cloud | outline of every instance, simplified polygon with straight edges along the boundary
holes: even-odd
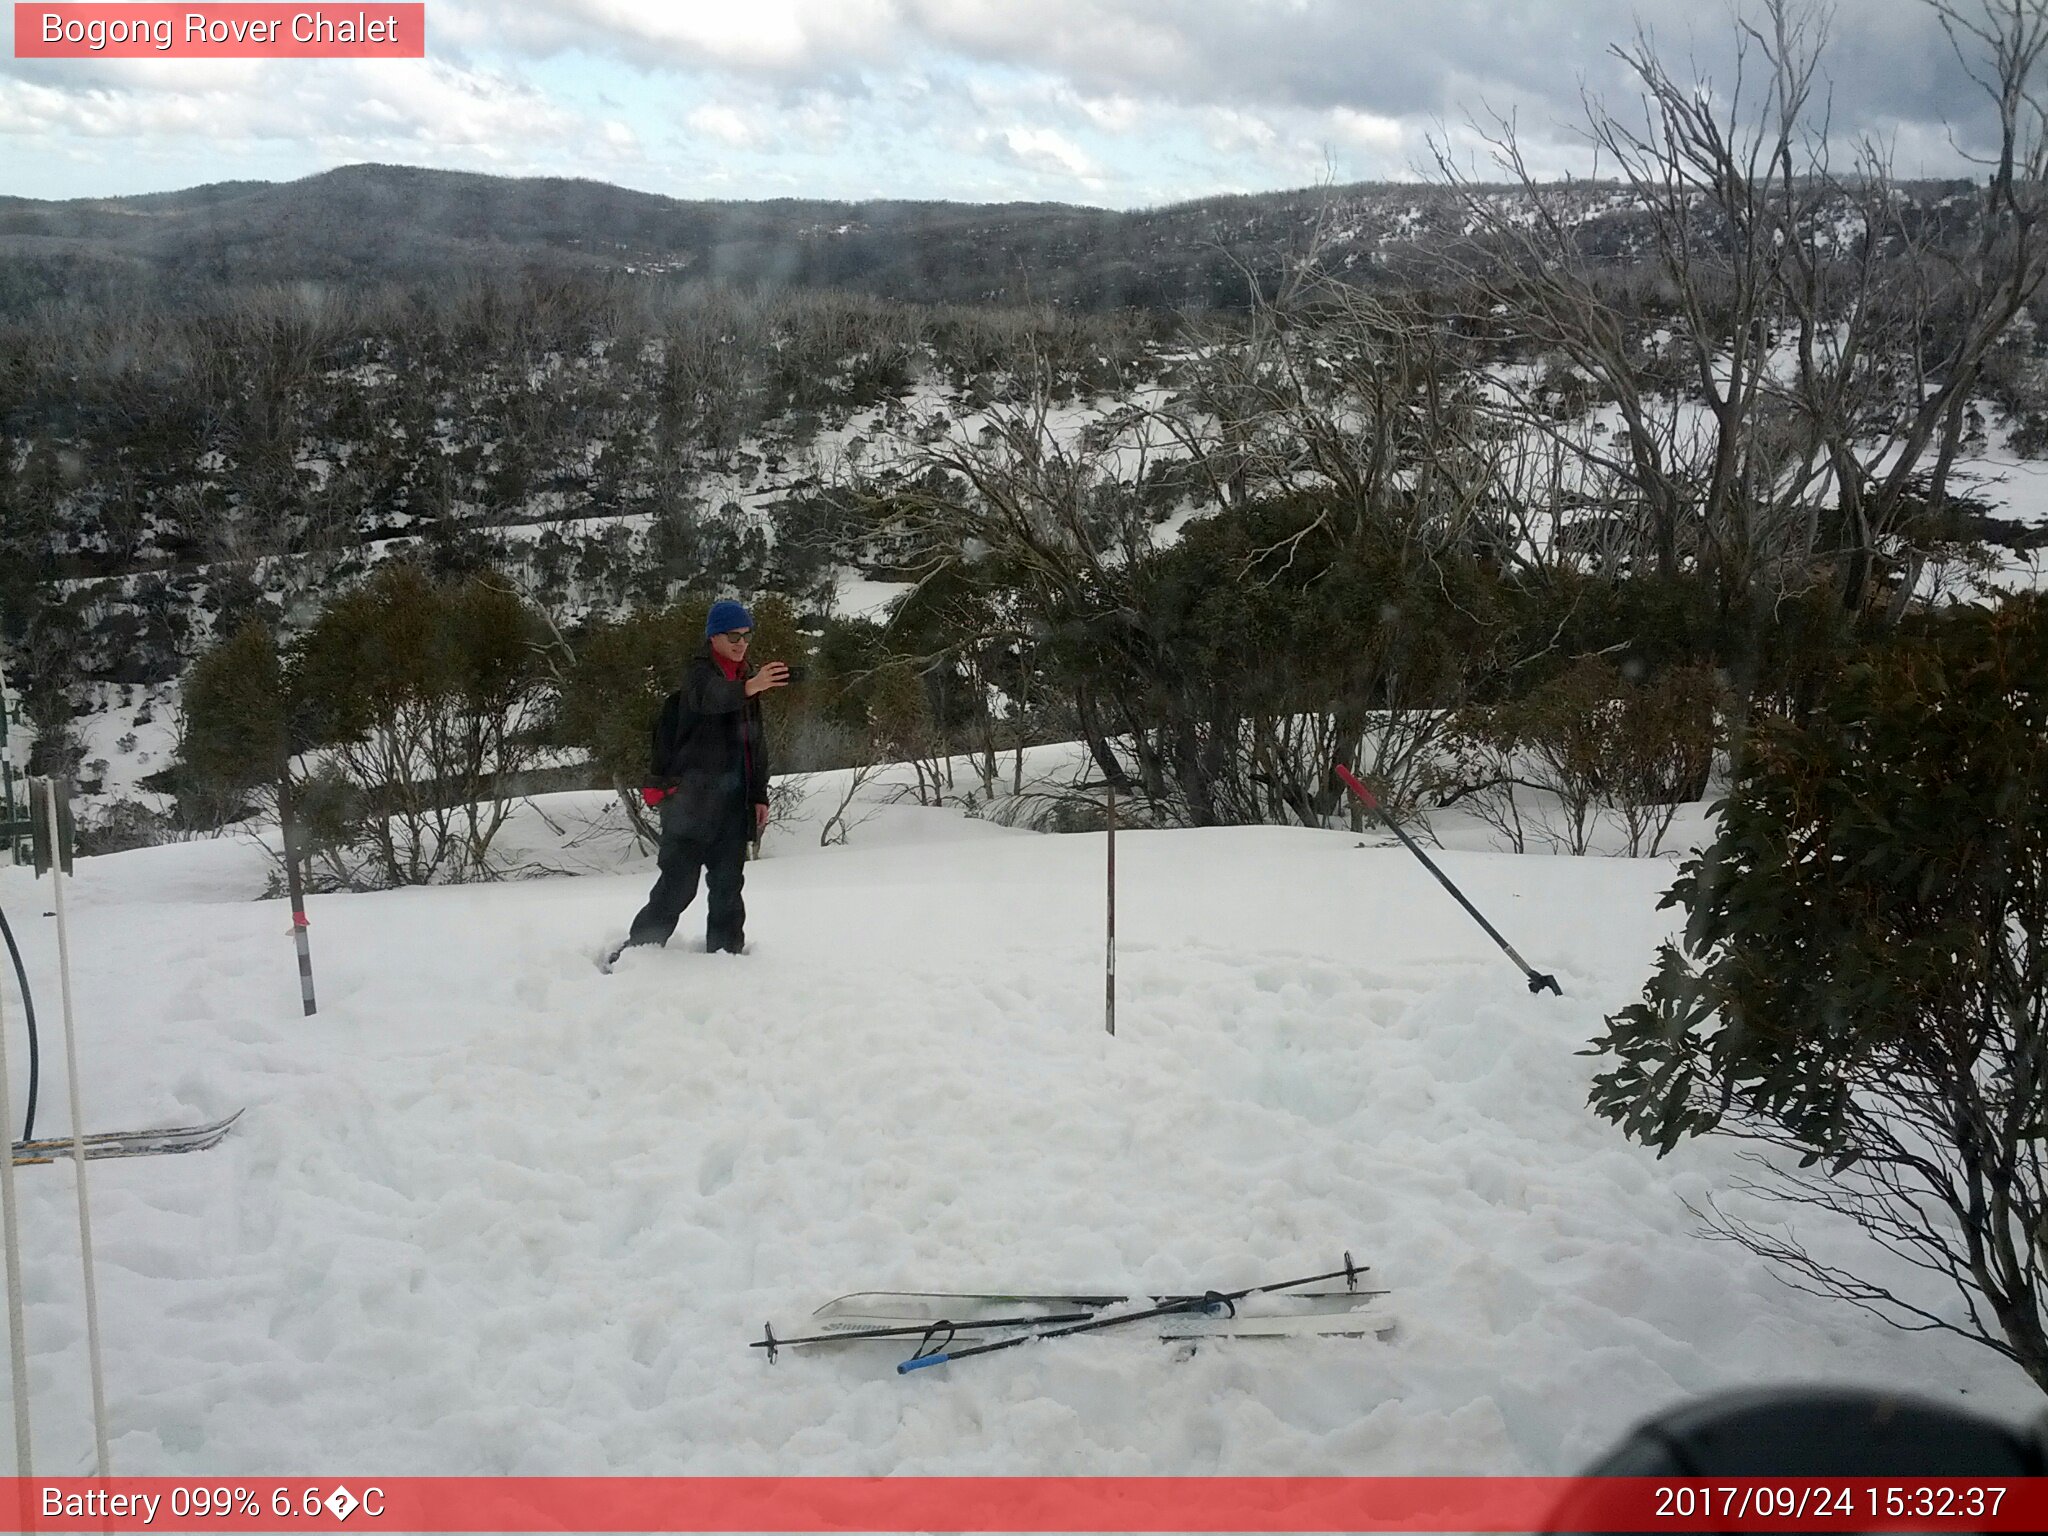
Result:
[[[1567,129],[1582,118],[1581,90],[1621,103],[1637,94],[1615,49],[1643,33],[1681,76],[1697,70],[1725,90],[1736,76],[1737,17],[1760,18],[1763,0],[1513,0],[1435,0],[1407,7],[1352,0],[834,0],[531,0],[510,13],[469,0],[447,0],[463,21],[450,32],[468,39],[488,13],[501,47],[624,58],[637,68],[693,72],[712,85],[739,79],[844,101],[854,139],[874,90],[948,76],[968,79],[986,127],[1023,117],[1069,136],[1184,130],[1263,155],[1253,124],[1264,123],[1281,139],[1326,142],[1375,174],[1406,168],[1434,124],[1510,111],[1552,160],[1584,171],[1589,158]],[[1917,148],[1951,118],[1965,119],[1964,136],[1981,143],[1984,113],[1925,0],[1861,0],[1835,9],[1827,58],[1833,125],[1848,132],[1907,133]],[[1212,111],[1243,113],[1243,132],[1217,127]]]
[[[1073,102],[1096,128],[1107,133],[1125,133],[1136,127],[1146,113],[1143,104],[1128,96],[1117,95],[1106,98],[1076,95]]]
[[[1092,184],[1100,184],[1103,179],[1102,169],[1084,150],[1052,129],[1015,126],[1004,129],[989,138],[1018,165],[1041,174],[1063,177]]]
[[[1170,7],[1144,0],[902,0],[906,24],[928,47],[985,63],[1048,72],[1081,93],[1119,94],[1148,102],[1323,114],[1342,109],[1376,118],[1461,119],[1485,98],[1545,122],[1578,117],[1581,82],[1597,93],[1627,92],[1629,79],[1611,49],[1634,38],[1640,23],[1673,68],[1689,74],[1693,64],[1725,85],[1735,73],[1736,14],[1756,19],[1759,0],[1702,7],[1694,0],[1433,0],[1426,5],[1394,6],[1347,0],[1187,0]],[[1857,0],[1837,9],[1827,57],[1838,123],[1932,122],[1977,108],[1937,22],[1924,0]]]
[[[853,127],[852,109],[846,99],[815,89],[792,93],[742,89],[695,107],[682,116],[688,139],[710,141],[731,149],[760,153],[782,150],[810,154],[828,153],[845,144]],[[873,127],[873,113],[868,113],[860,125],[865,130]]]
[[[1409,140],[1409,131],[1401,119],[1340,107],[1330,113],[1331,126],[1336,136],[1344,142],[1378,154],[1397,153]]]
[[[885,183],[899,194],[1045,196],[1049,185],[1181,199],[1215,190],[1413,175],[1435,136],[1491,172],[1469,119],[1512,113],[1532,167],[1544,174],[1589,171],[1580,89],[1623,108],[1639,95],[1612,49],[1643,30],[1679,77],[1706,76],[1725,94],[1736,76],[1735,15],[1759,16],[1762,0],[1436,0],[1406,8],[1357,0],[677,0],[436,0],[428,61],[0,61],[0,160],[16,173],[0,189],[64,195],[52,158],[99,144],[134,162],[207,164],[207,180],[248,170],[219,163],[258,144],[275,163],[341,156],[508,169],[541,163],[591,174],[644,163],[645,146],[684,137],[712,155],[665,168],[702,179],[722,150],[747,153],[721,191],[790,186],[845,196]],[[1827,62],[1830,118],[1837,133],[1870,133],[1897,147],[1901,174],[1955,174],[1962,168],[1951,138],[1981,150],[1987,116],[1925,0],[1857,0],[1836,8]]]
[[[755,125],[733,108],[722,104],[706,104],[695,109],[687,115],[686,123],[695,134],[713,139],[735,148],[755,148],[762,142],[762,136]]]
[[[1269,151],[1279,143],[1279,133],[1271,122],[1258,114],[1231,108],[1214,108],[1205,115],[1207,143],[1220,153],[1230,154],[1248,150],[1258,152]]]
[[[461,14],[451,31],[466,46],[507,48],[539,55],[569,51],[620,56],[640,67],[724,70],[767,76],[827,76],[865,64],[887,64],[904,46],[896,0],[673,0],[530,0],[516,7],[447,4],[445,9]],[[437,24],[444,7],[436,5]]]
[[[812,91],[787,112],[787,121],[796,141],[814,150],[828,149],[845,141],[849,134],[850,116],[847,104],[828,93]]]
[[[451,155],[509,164],[547,148],[585,153],[595,144],[617,153],[624,147],[616,131],[501,72],[374,60],[336,60],[309,70],[304,64],[253,62],[225,82],[202,71],[166,68],[121,79],[109,75],[84,88],[0,74],[0,133],[45,144],[71,139],[131,141],[144,153],[163,157],[186,147],[217,152],[260,143],[310,145],[329,158],[438,162]]]

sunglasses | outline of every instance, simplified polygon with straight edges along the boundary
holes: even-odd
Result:
[[[724,631],[718,638],[733,642],[744,644],[751,641],[751,630]]]

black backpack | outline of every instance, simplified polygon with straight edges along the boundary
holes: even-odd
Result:
[[[680,744],[684,707],[682,691],[677,689],[666,697],[653,727],[651,735],[651,772],[648,782],[650,786],[668,787],[673,785],[673,764]]]

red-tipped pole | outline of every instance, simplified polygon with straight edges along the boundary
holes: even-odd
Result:
[[[288,771],[280,775],[278,791],[281,836],[285,862],[288,894],[293,918],[292,935],[295,941],[304,1015],[311,1018],[317,1012],[314,989],[304,894],[297,855],[295,820]]]
[[[1402,842],[1473,918],[1526,976],[1530,993],[1537,994],[1547,990],[1562,997],[1562,990],[1553,976],[1535,971],[1514,949],[1430,858],[1387,813],[1364,783],[1342,764],[1334,764],[1334,772],[1350,791],[1369,809],[1377,813]]]
[[[1106,841],[1107,853],[1105,1009],[1105,1027],[1108,1034],[1115,1036],[1116,972],[1116,949],[1115,926],[1116,888],[1115,852],[1116,808],[1115,783],[1111,779],[1107,789]]]

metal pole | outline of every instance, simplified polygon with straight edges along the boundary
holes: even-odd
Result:
[[[24,1516],[28,1499],[26,1479],[31,1476],[30,1400],[28,1395],[23,1291],[22,1293],[14,1157],[10,1139],[7,1156],[0,1167],[0,1240],[4,1246],[16,1453],[15,1476],[22,1480]],[[7,1059],[4,992],[0,992],[0,1125],[12,1126],[11,1083]]]
[[[58,780],[50,779],[45,800],[48,833],[53,854],[52,874],[56,916],[72,1143],[81,1245],[89,1368],[95,1427],[97,1476],[110,1476],[99,1322],[87,1185],[80,1077],[76,1047],[66,897],[66,876],[61,851],[58,798],[65,791]]]
[[[303,1012],[306,1017],[315,1016],[316,1008],[308,931],[309,921],[304,910],[304,896],[295,847],[294,823],[288,769],[279,776],[278,797],[281,835],[301,987]]]
[[[1462,892],[1390,816],[1361,780],[1340,763],[1333,765],[1334,772],[1361,802],[1380,815],[1385,823],[1409,850],[1482,928],[1496,944],[1524,973],[1532,995],[1547,990],[1562,997],[1561,989],[1553,976],[1535,971],[1465,896]]]
[[[1107,786],[1107,892],[1106,915],[1107,923],[1105,997],[1105,1026],[1108,1034],[1115,1036],[1116,974],[1116,874],[1115,851],[1116,816],[1116,791],[1113,779]]]

